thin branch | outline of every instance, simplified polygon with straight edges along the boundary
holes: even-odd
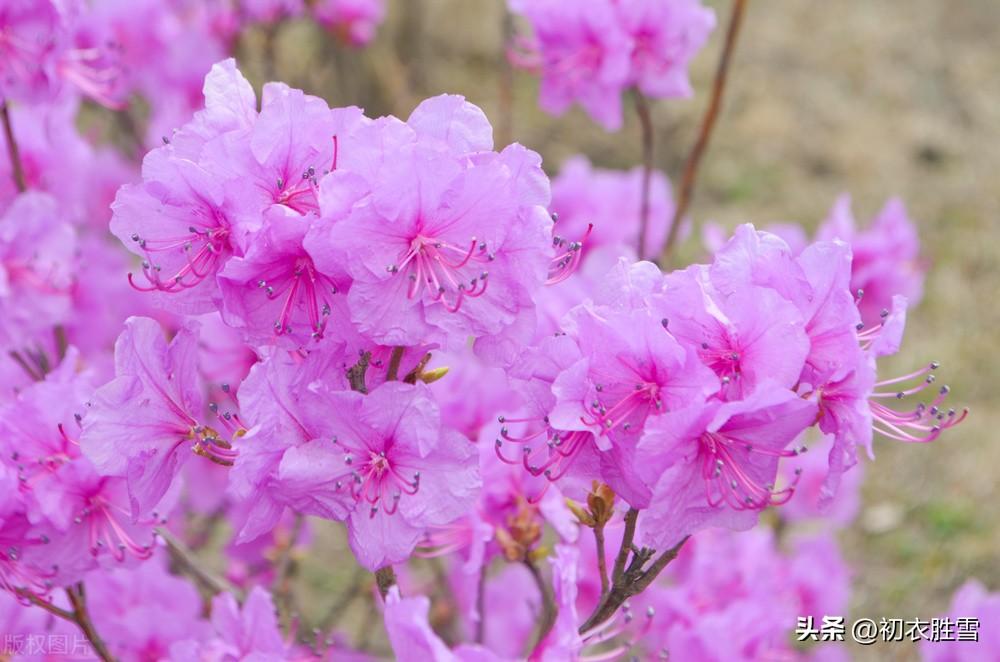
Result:
[[[514,23],[512,15],[504,4],[501,8],[502,15],[501,22],[501,46],[499,58],[498,104],[497,147],[502,148],[510,144],[513,138],[513,68],[507,56],[507,50],[514,33]]]
[[[644,259],[646,255],[646,245],[650,208],[650,192],[654,161],[655,135],[649,105],[645,97],[639,89],[635,87],[634,94],[637,114],[640,122],[643,164],[643,170],[641,184],[640,213],[640,220],[637,255],[640,260]]]
[[[633,543],[637,520],[639,512],[636,508],[630,508],[625,515],[625,527],[622,542],[614,564],[612,578],[613,582],[617,583],[621,578],[624,573],[629,554]]]
[[[291,583],[294,566],[293,555],[293,550],[304,523],[304,516],[296,513],[288,542],[280,550],[274,564],[276,571],[273,592],[279,613],[287,619],[291,610],[293,596]]]
[[[485,593],[487,569],[487,564],[483,563],[480,572],[477,585],[476,608],[478,619],[475,628],[475,643],[482,644],[485,636]]]
[[[661,554],[645,571],[641,568],[653,554],[652,550],[644,549],[637,552],[630,566],[614,584],[609,592],[598,604],[594,611],[580,627],[578,631],[583,634],[611,618],[626,600],[640,593],[648,587],[671,561],[675,559],[684,544],[690,536],[686,536],[677,545]]]
[[[331,606],[324,617],[320,620],[319,630],[324,631],[328,630],[337,623],[350,604],[366,589],[365,585],[368,575],[362,568],[357,567],[347,588]]]
[[[607,562],[605,552],[605,547],[604,524],[600,523],[593,527],[596,547],[597,559],[601,589],[601,599],[608,593],[610,586],[607,568]]]
[[[56,606],[49,601],[29,591],[22,589],[15,589],[15,594],[22,599],[26,600],[59,618],[71,622],[75,622],[75,617],[73,613]]]
[[[543,610],[539,622],[539,630],[537,638],[532,646],[532,650],[546,638],[555,624],[558,613],[552,586],[544,577],[538,567],[530,558],[526,558],[523,562],[530,572],[541,593]]]
[[[398,346],[393,348],[390,357],[386,378],[387,381],[393,381],[398,379],[398,373],[406,348],[404,347]]]
[[[363,352],[360,356],[358,363],[350,368],[347,373],[348,379],[352,390],[363,394],[367,394],[366,379],[366,373],[370,363],[371,355],[369,352]]]
[[[747,0],[733,0],[731,12],[723,49],[716,69],[710,101],[703,118],[699,133],[685,164],[676,204],[667,239],[660,257],[661,266],[666,265],[677,239],[680,224],[690,205],[699,166],[713,130],[721,105],[732,57],[747,5]]]
[[[228,592],[240,599],[240,591],[225,579],[216,575],[204,567],[194,554],[189,550],[185,544],[164,528],[157,528],[156,533],[166,542],[170,556],[179,569],[192,577],[207,590],[214,595],[219,593]]]
[[[397,581],[393,567],[389,565],[375,571],[375,577],[377,586],[380,594],[384,600],[392,586],[396,585]]]
[[[26,180],[18,146],[15,137],[7,103],[5,100],[0,106],[0,121],[2,121],[5,138],[8,154],[12,169],[12,177],[16,187],[19,192],[25,192],[27,188]]]
[[[86,608],[84,587],[82,583],[78,583],[75,588],[69,586],[65,590],[73,609],[73,620],[91,644],[96,655],[105,662],[114,662],[114,658],[98,634],[91,620]]]

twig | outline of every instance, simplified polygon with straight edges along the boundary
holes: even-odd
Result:
[[[637,520],[639,512],[636,508],[630,508],[625,515],[625,527],[622,541],[613,569],[612,579],[615,584],[620,580],[625,571],[625,568],[634,538]]]
[[[65,590],[73,609],[73,620],[91,644],[96,655],[105,662],[114,662],[114,658],[109,651],[95,629],[86,608],[84,587],[83,583],[78,583],[75,588],[69,586]]]
[[[642,567],[648,559],[652,557],[653,551],[648,549],[638,550],[629,567],[614,583],[608,594],[601,599],[594,611],[579,628],[579,633],[583,634],[611,618],[626,600],[646,589],[677,555],[689,536],[685,536],[677,545],[662,553],[645,571]]]
[[[325,616],[321,619],[319,627],[321,631],[329,630],[332,626],[336,624],[347,608],[362,592],[368,575],[362,568],[358,567],[355,571],[350,583],[347,588],[328,610]]]
[[[655,135],[648,102],[640,90],[635,87],[634,94],[637,114],[640,120],[643,164],[643,169],[641,185],[640,212],[640,220],[637,255],[640,260],[644,259],[646,252],[646,240],[648,228],[650,205],[650,190],[654,161]]]
[[[71,622],[75,622],[75,617],[73,613],[58,607],[47,600],[38,596],[31,592],[23,589],[15,589],[15,594],[19,597],[30,602],[59,618]]]
[[[601,591],[601,599],[608,593],[610,587],[605,554],[605,548],[604,523],[599,523],[593,527],[596,546],[597,560],[600,579]]]
[[[0,121],[2,121],[8,154],[12,169],[12,177],[16,187],[19,192],[25,192],[27,188],[26,180],[18,146],[14,133],[7,103],[6,100],[0,104]]]
[[[502,148],[510,144],[513,138],[513,69],[507,55],[507,49],[513,35],[514,30],[513,17],[504,4],[501,10],[502,14],[501,25],[501,48],[499,58],[498,106],[497,147]]]
[[[384,600],[386,598],[390,588],[397,583],[395,572],[392,566],[388,565],[375,571],[376,584],[380,594]]]
[[[294,565],[292,553],[304,523],[304,516],[296,513],[287,544],[280,549],[274,565],[276,569],[273,591],[279,613],[287,619],[291,610],[292,596],[291,582]]]
[[[552,587],[548,581],[544,578],[537,566],[529,557],[522,561],[531,573],[541,593],[543,609],[539,623],[539,632],[533,645],[532,650],[546,638],[555,624],[558,612]]]
[[[699,165],[707,146],[720,109],[733,53],[746,10],[747,0],[733,0],[733,3],[723,49],[716,69],[710,101],[703,118],[699,133],[685,164],[674,213],[668,232],[668,236],[659,260],[662,267],[666,264],[677,239],[679,227],[691,201]]]
[[[478,620],[475,627],[475,643],[482,644],[485,636],[485,590],[486,584],[487,564],[483,563],[480,572],[477,585],[476,610],[478,616]]]
[[[387,381],[393,381],[398,379],[398,373],[405,350],[405,347],[398,346],[393,348],[390,357],[386,378]]]
[[[363,352],[360,356],[358,363],[351,367],[347,373],[348,380],[352,390],[363,394],[367,394],[367,388],[365,383],[367,370],[369,366],[371,355],[369,352]]]
[[[231,593],[239,599],[241,595],[239,590],[225,579],[217,576],[203,566],[191,551],[187,548],[185,544],[164,528],[157,528],[156,532],[166,543],[172,559],[177,566],[191,576],[206,589],[214,595],[220,593],[227,592]]]

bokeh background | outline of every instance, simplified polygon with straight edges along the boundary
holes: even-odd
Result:
[[[931,445],[906,445],[882,439],[876,443],[877,460],[866,467],[863,508],[857,524],[841,538],[855,573],[851,617],[930,618],[946,611],[952,591],[972,576],[992,590],[1000,590],[1000,446],[994,438],[1000,419],[996,406],[1000,375],[998,282],[1000,247],[1000,5],[994,0],[844,1],[784,0],[751,2],[733,64],[726,102],[703,165],[691,213],[695,223],[796,222],[812,230],[825,216],[839,193],[852,193],[856,217],[864,224],[891,195],[901,196],[917,224],[930,267],[923,302],[911,312],[903,352],[885,366],[896,375],[935,359],[942,363],[938,379],[953,386],[953,401],[973,408],[969,421]],[[362,50],[345,49],[310,22],[292,22],[246,34],[237,48],[240,65],[256,85],[274,78],[326,98],[332,105],[361,105],[372,115],[392,113],[405,117],[422,97],[445,92],[458,93],[484,108],[498,130],[498,143],[514,139],[540,152],[553,176],[565,158],[583,152],[599,167],[630,168],[640,162],[639,127],[631,115],[620,133],[605,133],[578,110],[556,119],[537,109],[537,79],[504,65],[505,12],[503,0],[388,0],[388,16],[372,45]],[[654,103],[657,167],[677,179],[705,106],[731,3],[711,1],[721,24],[693,66],[694,99]],[[352,591],[353,570],[322,557],[301,560],[299,583],[319,613],[331,610],[364,631],[370,615],[360,603],[342,605],[338,595]],[[908,643],[851,648],[855,659],[914,659],[917,650]],[[680,250],[686,261],[702,257],[697,231]],[[317,527],[332,549],[344,545],[335,532]]]

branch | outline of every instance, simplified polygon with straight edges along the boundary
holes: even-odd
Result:
[[[274,565],[276,569],[273,592],[279,613],[286,617],[288,616],[292,606],[292,591],[291,582],[294,565],[292,555],[293,550],[302,528],[304,521],[304,516],[296,513],[287,544],[280,548]]]
[[[529,557],[524,559],[523,563],[531,573],[541,593],[543,604],[543,609],[539,623],[539,631],[537,639],[530,650],[534,650],[547,636],[555,624],[558,612],[552,586],[545,579],[536,565]]]
[[[501,9],[502,14],[500,32],[501,30],[501,47],[499,59],[498,105],[497,144],[499,150],[511,143],[513,134],[513,69],[507,55],[507,49],[514,34],[514,21],[510,13],[504,5]]]
[[[363,352],[360,356],[358,363],[350,368],[347,373],[347,376],[352,390],[363,394],[367,394],[367,388],[365,382],[367,369],[372,355],[368,352]]]
[[[722,52],[716,69],[710,101],[703,118],[698,137],[686,161],[678,193],[677,202],[664,247],[660,257],[660,266],[665,266],[677,240],[679,227],[691,201],[699,165],[706,149],[720,109],[733,53],[746,10],[747,0],[733,0],[729,23]]]
[[[652,550],[639,550],[628,570],[623,573],[620,579],[615,581],[610,591],[599,603],[595,610],[579,628],[579,633],[583,634],[611,618],[626,600],[640,593],[648,587],[671,561],[676,558],[681,548],[690,536],[686,536],[676,545],[659,556],[647,570],[641,568],[653,554]]]
[[[12,177],[16,187],[19,192],[25,192],[27,188],[26,180],[18,146],[14,133],[7,103],[5,100],[0,106],[0,121],[2,121],[8,154],[12,169]]]
[[[100,637],[97,633],[86,609],[84,586],[82,582],[77,584],[75,588],[67,587],[65,591],[73,607],[73,620],[91,644],[96,655],[105,662],[114,662],[114,658],[108,650]]]
[[[636,508],[630,508],[625,516],[625,527],[622,542],[614,565],[612,577],[613,582],[617,583],[621,578],[624,573],[629,554],[633,543],[637,520],[639,512]]]
[[[397,584],[395,572],[392,566],[388,565],[375,571],[375,576],[376,582],[380,595],[385,599],[391,587]]]
[[[595,538],[598,568],[600,577],[601,595],[602,600],[608,592],[610,587],[605,552],[604,524],[597,524],[593,529]]]
[[[193,553],[189,550],[185,544],[164,528],[157,528],[156,532],[166,543],[171,557],[176,565],[192,577],[207,590],[214,595],[225,592],[231,593],[239,599],[240,591],[225,579],[217,576],[203,566]]]
[[[75,617],[73,613],[58,607],[28,590],[22,589],[14,589],[15,595],[22,599],[29,601],[30,603],[39,607],[59,618],[71,622],[75,622]]]
[[[645,257],[647,232],[650,208],[650,191],[654,160],[655,135],[649,107],[646,98],[639,89],[635,87],[634,94],[637,114],[640,121],[643,162],[643,171],[641,185],[640,212],[640,221],[637,252],[637,256],[641,260]]]
[[[387,381],[394,381],[398,379],[398,373],[405,350],[405,347],[398,346],[393,348],[390,357],[386,378]]]

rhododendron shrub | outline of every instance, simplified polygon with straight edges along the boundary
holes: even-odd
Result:
[[[370,115],[274,81],[256,91],[227,51],[245,30],[311,16],[352,46],[367,44],[384,12],[381,2],[59,3],[0,0],[0,89],[6,158],[0,172],[0,635],[80,639],[80,657],[108,660],[377,659],[391,653],[399,660],[747,659],[838,657],[837,645],[796,648],[788,636],[798,617],[844,614],[852,576],[833,535],[857,515],[862,455],[872,459],[885,440],[928,443],[965,419],[934,380],[935,362],[887,375],[884,358],[900,352],[908,307],[920,296],[926,262],[903,204],[893,199],[866,230],[857,230],[845,196],[811,242],[786,227],[712,230],[706,260],[677,268],[639,258],[670,250],[678,214],[668,177],[649,168],[617,173],[574,156],[551,182],[538,152],[518,143],[495,146],[491,119],[462,95],[443,94],[420,101],[406,118]],[[542,72],[542,108],[559,113],[576,100],[608,129],[621,124],[621,93],[629,88],[652,98],[689,96],[687,65],[714,27],[714,14],[694,0],[543,1],[510,3],[535,30],[515,55]],[[133,126],[134,160],[74,128],[84,97],[116,109],[140,99],[151,108],[144,127]],[[358,568],[353,585],[325,617],[300,597],[295,567],[308,554],[328,569]],[[337,628],[338,616],[360,597],[385,624],[380,644]],[[955,597],[955,612],[995,619],[997,599],[970,583]],[[61,652],[0,648],[4,659]],[[930,659],[953,659],[936,647],[926,648]]]

